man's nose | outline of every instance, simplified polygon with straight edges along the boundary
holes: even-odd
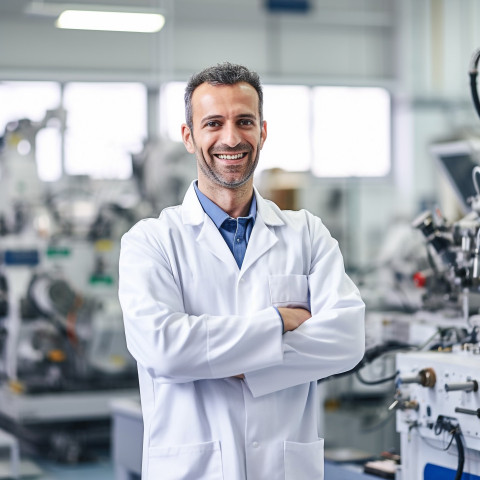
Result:
[[[222,131],[223,135],[222,142],[231,147],[234,147],[238,145],[241,141],[241,136],[239,131],[236,125],[228,124],[227,123],[224,127],[223,132]]]

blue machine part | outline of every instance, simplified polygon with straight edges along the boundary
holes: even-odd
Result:
[[[425,467],[424,472],[424,480],[452,480],[455,476],[456,471],[451,469],[428,463]],[[462,480],[480,480],[480,476],[475,475],[464,472],[462,476]]]
[[[3,261],[5,265],[10,266],[35,266],[39,264],[40,258],[39,251],[35,249],[20,249],[16,250],[10,249],[4,251],[3,257]]]

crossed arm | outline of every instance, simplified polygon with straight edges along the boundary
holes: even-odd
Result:
[[[295,330],[297,328],[311,317],[311,313],[307,310],[302,308],[297,308],[279,307],[278,310],[281,316],[283,321],[284,333]],[[245,378],[244,373],[234,376],[241,379]]]
[[[331,375],[351,368],[362,358],[364,346],[363,315],[364,306],[355,287],[343,276],[343,263],[333,247],[323,254],[323,259],[309,275],[309,290],[316,293],[312,298],[312,313],[302,308],[278,307],[284,323],[284,336],[280,332],[278,315],[271,306],[250,315],[189,315],[184,312],[183,298],[177,284],[173,279],[168,258],[159,254],[158,248],[139,230],[130,233],[128,242],[123,242],[120,264],[120,299],[124,313],[127,342],[130,351],[140,365],[155,379],[162,383],[182,383],[202,379],[216,379],[229,377],[243,373],[248,387],[255,397]]]
[[[284,333],[288,331],[293,331],[310,318],[311,318],[311,314],[308,310],[301,308],[293,308],[280,307],[278,310],[282,318],[284,325]]]

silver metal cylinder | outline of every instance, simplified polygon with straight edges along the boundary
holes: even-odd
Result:
[[[472,278],[474,279],[478,279],[479,277],[480,271],[480,267],[479,252],[477,248],[475,251],[475,254],[473,258]]]
[[[401,383],[406,384],[410,384],[414,383],[418,384],[421,382],[421,378],[420,375],[415,375],[417,376],[405,377],[400,377],[400,379]]]
[[[474,391],[475,393],[478,389],[478,383],[475,379],[471,381],[457,383],[445,384],[445,391],[449,392],[452,391],[462,391],[469,392]]]

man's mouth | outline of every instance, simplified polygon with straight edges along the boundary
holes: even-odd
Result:
[[[244,158],[247,154],[246,152],[231,155],[233,154],[214,154],[214,156],[222,160],[236,160]]]

